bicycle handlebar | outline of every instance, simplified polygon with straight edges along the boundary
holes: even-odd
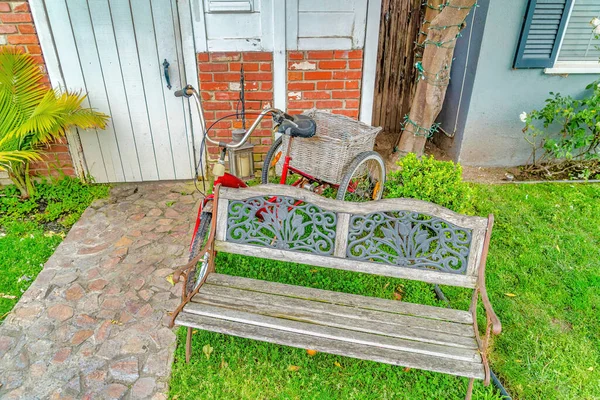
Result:
[[[206,123],[200,98],[197,91],[191,85],[187,85],[186,87],[174,93],[176,97],[187,97],[185,98],[193,97],[196,105],[205,139],[211,143],[218,146],[229,149],[236,149],[240,147],[244,144],[259,125],[262,120],[267,114],[271,113],[273,114],[273,118],[276,122],[284,119],[289,120],[294,119],[290,115],[276,108],[271,108],[263,110],[254,122],[240,141],[236,144],[232,144],[215,141],[208,136],[208,132],[206,128]]]

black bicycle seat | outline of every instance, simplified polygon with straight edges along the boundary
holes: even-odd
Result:
[[[314,136],[316,132],[316,122],[308,116],[304,115],[294,115],[291,120],[284,120],[280,123],[278,131],[281,133],[286,134],[292,137],[309,138]]]

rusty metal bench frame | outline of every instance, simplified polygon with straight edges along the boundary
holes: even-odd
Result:
[[[294,187],[277,185],[262,185],[244,189],[216,188],[212,224],[206,245],[196,258],[177,270],[173,277],[177,282],[182,275],[187,282],[189,271],[209,252],[209,265],[194,291],[188,294],[183,284],[182,302],[172,315],[171,325],[187,326],[186,361],[190,358],[192,327],[304,348],[313,348],[325,352],[468,377],[467,400],[471,397],[474,379],[483,379],[485,385],[489,384],[488,346],[491,333],[501,333],[501,324],[490,303],[485,286],[485,267],[493,222],[493,214],[486,218],[461,215],[434,204],[412,199],[391,199],[366,203],[351,203],[328,199]],[[216,274],[214,260],[217,251],[275,260],[474,289],[469,312],[340,293]],[[472,342],[475,353],[454,347],[444,330],[457,331],[457,341]],[[478,331],[476,310],[480,297],[486,314],[486,325],[483,335]],[[472,333],[467,335],[462,324],[472,325]],[[355,316],[359,322],[356,328],[349,323]],[[273,310],[272,302],[281,303],[277,312]],[[241,296],[246,297],[246,302],[236,300]]]

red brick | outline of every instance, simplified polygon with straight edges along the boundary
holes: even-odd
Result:
[[[233,108],[230,102],[205,102],[203,105],[204,109],[209,110],[232,110]]]
[[[259,86],[259,82],[251,82],[245,81],[244,86],[245,90],[249,91],[252,90],[258,90]]]
[[[291,60],[303,60],[304,58],[304,53],[302,52],[288,52],[288,59]]]
[[[350,98],[351,99],[355,99],[360,98],[360,91],[356,90],[347,90],[343,91],[333,91],[332,93],[332,97],[336,99],[346,99]]]
[[[308,109],[312,108],[314,106],[314,102],[310,101],[288,101],[288,105],[287,103],[288,108]]]
[[[332,78],[332,72],[328,71],[306,71],[304,74],[306,80],[328,80]]]
[[[319,69],[345,69],[347,65],[347,61],[339,61],[335,60],[337,61],[320,61],[318,64]]]
[[[320,109],[328,109],[339,108],[343,107],[343,102],[340,100],[324,100],[320,101],[316,101],[316,107]]]
[[[246,72],[254,72],[259,71],[259,63],[253,62],[246,62],[242,63],[238,62],[233,62],[229,64],[230,71],[234,72],[232,71],[239,72],[241,69],[242,64],[244,68],[245,73]]]
[[[299,90],[314,90],[315,86],[315,83],[311,82],[291,82],[289,83],[288,84],[288,90],[294,91]]]
[[[9,44],[15,44],[13,45],[22,44],[35,44],[39,43],[36,35],[9,35],[7,38]]]
[[[215,129],[230,129],[232,125],[232,121],[227,120],[223,120],[214,124],[213,127]]]
[[[243,56],[244,61],[271,61],[272,59],[272,53],[268,52],[245,52],[244,51]]]
[[[199,94],[203,101],[204,100],[211,100],[213,99],[213,95],[212,93],[208,93],[205,91],[201,91]]]
[[[214,53],[210,53],[209,52],[211,61],[218,62],[240,61],[241,57],[241,54],[237,52],[212,52]]]
[[[288,71],[288,80],[291,81],[299,81],[303,80],[303,72],[295,71]]]
[[[217,111],[214,113],[214,117],[210,119],[219,119],[231,115],[231,111]]]
[[[307,53],[307,57],[309,60],[312,59],[333,59],[333,53],[335,53],[331,50],[326,50],[328,51],[308,51]]]
[[[272,71],[272,64],[270,63],[261,63],[260,66],[260,70],[263,71]]]
[[[348,61],[349,70],[350,69],[361,69],[362,67],[362,59],[360,60],[352,60]]]
[[[209,82],[201,82],[200,85],[201,90],[213,91],[220,90],[227,90],[229,89],[229,85],[230,84],[221,82],[217,83]]]
[[[228,65],[229,64],[223,63],[200,63],[199,66],[199,70],[203,72],[225,72],[229,70]]]
[[[27,2],[24,2],[20,4],[15,6],[14,5],[13,12],[19,13],[28,12],[31,11]]]
[[[262,73],[258,72],[260,73],[249,73],[245,74],[246,78],[247,79],[251,81],[271,81],[272,79],[272,74],[270,73]]]
[[[17,27],[13,25],[0,25],[0,34],[15,33],[17,32]]]
[[[342,109],[338,109],[336,110],[332,110],[332,113],[335,114],[345,115],[352,118],[357,119],[358,117],[358,110],[350,110]]]
[[[267,91],[271,91],[273,86],[272,82],[261,82],[261,90]]]
[[[240,79],[240,73],[226,73],[218,72],[213,74],[213,80],[216,82],[238,82]],[[247,73],[246,76],[248,75]]]
[[[322,82],[317,82],[317,88],[318,90],[339,89],[343,89],[344,87],[344,82],[334,81],[324,81]]]
[[[363,55],[362,50],[351,50],[341,51],[337,50],[334,54],[334,58],[339,59],[362,59]]]
[[[33,55],[38,55],[42,54],[41,49],[42,48],[38,45],[27,45],[27,52]]]
[[[267,102],[263,101],[247,101],[246,104],[246,109],[251,110],[262,110],[268,101]]]
[[[11,10],[10,4],[6,2],[2,2],[1,4],[0,2],[0,12],[3,13],[10,12]]]
[[[238,100],[239,98],[239,93],[237,92],[217,92],[214,94],[215,100]]]
[[[27,13],[19,14],[14,14],[10,13],[12,14],[1,14],[0,16],[0,20],[4,23],[13,23],[28,22],[32,22],[32,19],[31,14],[25,14]]]
[[[303,113],[305,111],[302,109],[292,109],[288,107],[287,112],[287,113],[291,115],[295,115]],[[288,105],[289,107],[289,104]]]
[[[347,80],[350,79],[361,79],[362,75],[362,71],[334,71],[333,74],[333,79]]]
[[[360,101],[358,100],[353,100],[349,99],[345,101],[345,105],[347,109],[351,109],[354,108],[358,110]]]
[[[200,62],[205,62],[209,61],[209,54],[207,53],[198,53],[197,56],[197,61]]]
[[[213,74],[211,73],[199,73],[198,76],[201,83],[202,85],[202,82],[212,82],[213,80]]]
[[[354,81],[346,81],[345,84],[345,88],[348,89],[359,89],[360,85],[360,81],[356,81],[356,80]]]
[[[322,91],[310,91],[308,92],[304,92],[303,94],[303,98],[306,99],[330,99],[332,95],[328,92]]]
[[[22,24],[18,25],[19,32],[23,34],[35,34],[36,32],[34,25],[30,24]]]
[[[67,153],[69,152],[69,148],[68,145],[62,144],[51,144],[50,146],[49,144],[47,151],[51,152],[58,153],[62,152]]]
[[[246,93],[246,98],[249,100],[272,100],[273,96],[271,92],[248,92],[250,93]]]

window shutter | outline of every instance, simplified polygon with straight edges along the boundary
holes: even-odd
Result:
[[[594,17],[600,18],[600,0],[576,0],[571,13],[558,57],[558,61],[597,61],[600,57],[600,50],[596,47],[600,45],[600,40],[595,39],[590,22]]]
[[[514,68],[540,68],[551,67],[556,59],[562,36],[565,29],[573,0],[530,0],[526,14],[517,52],[514,64]]]

